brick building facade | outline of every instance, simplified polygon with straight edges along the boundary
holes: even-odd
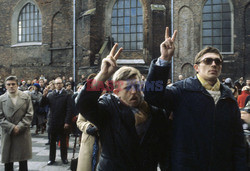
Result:
[[[207,22],[216,23],[220,22],[223,28],[224,22],[223,18],[226,13],[231,16],[230,22],[230,26],[226,29],[230,31],[224,35],[222,28],[221,30],[222,34],[221,39],[229,40],[226,43],[230,49],[223,53],[224,61],[222,75],[224,77],[230,77],[235,80],[241,76],[250,77],[250,0],[173,0],[173,15],[171,18],[171,0],[76,0],[76,8],[75,12],[76,20],[76,49],[75,68],[76,80],[79,81],[81,75],[98,71],[101,59],[107,55],[113,43],[117,41],[127,47],[122,54],[118,63],[121,65],[131,65],[137,67],[145,74],[152,59],[159,56],[159,45],[164,39],[165,27],[173,24],[173,28],[178,30],[178,35],[176,41],[176,51],[174,60],[173,75],[175,81],[180,73],[186,77],[194,75],[193,64],[193,59],[196,53],[204,46],[204,42],[208,40],[216,41],[216,34],[211,35],[213,39],[208,39],[204,37],[205,33],[209,38],[209,29],[205,29],[205,16],[211,16],[215,15],[217,6],[222,18],[219,22],[215,17]],[[4,77],[11,74],[16,75],[21,79],[32,79],[43,74],[49,79],[64,75],[68,77],[73,75],[73,46],[73,0],[0,0],[1,4],[0,9],[1,13],[0,18],[0,68],[1,76]],[[223,42],[219,45],[223,47]],[[213,26],[213,29],[218,29]]]

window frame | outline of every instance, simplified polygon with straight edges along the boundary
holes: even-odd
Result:
[[[114,4],[111,10],[111,22],[110,29],[112,38],[114,38],[114,42],[117,42],[119,45],[119,47],[123,47],[125,52],[126,51],[134,51],[143,50],[144,36],[144,28],[143,30],[144,23],[143,8],[141,3],[140,0],[136,0],[135,6],[131,6],[133,1],[129,0],[129,7],[127,3],[126,5],[124,0],[117,0]],[[117,11],[123,12],[123,14],[122,14]],[[119,36],[121,36],[119,41],[118,35]],[[130,14],[133,12],[135,15]],[[125,29],[129,29],[128,31]],[[135,46],[135,48],[132,47]],[[116,14],[115,16],[113,15]]]
[[[220,0],[220,3],[215,5],[216,6],[220,6],[222,7],[220,11],[216,12],[213,12],[213,6],[215,9],[213,1],[216,1],[214,0],[208,0],[204,2],[203,7],[201,13],[202,18],[201,19],[201,46],[202,48],[206,46],[212,46],[217,45],[212,42],[214,38],[218,38],[221,40],[220,45],[221,46],[219,50],[220,50],[221,54],[233,54],[234,52],[234,40],[233,35],[234,29],[233,27],[234,23],[233,10],[233,6],[230,0],[227,0],[227,2],[222,2],[226,0]],[[226,21],[230,21],[230,36],[223,36],[223,28],[226,29],[223,25],[223,22],[225,22],[222,17],[224,13],[226,13],[230,15],[230,20],[226,20]],[[219,36],[214,36],[213,33],[214,32],[216,28],[211,25],[211,28],[204,29],[204,21],[206,21],[212,23],[214,22],[215,23],[219,21],[219,23],[222,26],[217,29],[221,32],[221,35]],[[230,38],[231,44],[229,44],[230,48],[230,51],[222,51],[223,49],[223,38],[226,39],[226,38]],[[205,44],[204,46],[203,39],[205,38],[209,38],[211,39],[211,43],[209,44]],[[230,9],[230,11],[223,12],[223,6],[225,6],[228,5]],[[204,13],[204,7],[207,6],[211,6],[211,11],[207,12],[205,11]],[[209,31],[211,32],[211,36],[204,36],[204,31]],[[220,14],[221,17],[222,18],[217,20],[212,17],[218,14]],[[204,20],[204,14],[210,15],[210,18],[206,20]],[[210,1],[210,4],[207,4],[208,1]]]

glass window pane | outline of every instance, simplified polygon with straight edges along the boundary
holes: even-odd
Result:
[[[120,0],[118,2],[118,8],[123,8],[123,2],[124,1]]]
[[[126,30],[123,32],[128,33],[130,32],[130,26],[124,26],[124,30]]]
[[[131,34],[131,41],[136,41],[136,34]]]
[[[136,25],[131,25],[131,32],[136,32]]]
[[[204,29],[208,29],[212,28],[212,22],[208,21],[210,22],[203,22],[203,27]]]
[[[224,36],[230,36],[231,34],[231,29],[223,29],[222,34]]]
[[[136,16],[136,8],[131,8],[131,16]]]
[[[122,25],[123,23],[123,18],[118,18],[118,25]]]
[[[125,50],[126,49],[130,49],[130,42],[125,42],[124,45]]]
[[[221,36],[221,29],[213,29],[213,36]]]
[[[125,0],[125,8],[129,8],[130,4],[130,0]]]
[[[214,47],[221,51],[222,49],[221,50],[221,45],[213,45]]]
[[[137,49],[143,49],[143,43],[141,42],[137,42]]]
[[[214,21],[213,24],[213,28],[221,28],[222,26],[222,25],[221,21]]]
[[[136,17],[131,17],[131,24],[136,24]]]
[[[211,13],[211,6],[204,6],[203,11],[203,13]]]
[[[222,42],[224,44],[229,44],[230,46],[231,42],[231,37],[223,37]]]
[[[136,0],[131,0],[131,7],[136,7]]]
[[[206,5],[211,4],[211,0],[207,0]]]
[[[222,52],[231,52],[232,50],[231,51],[231,46],[229,45],[222,45]]]
[[[142,16],[138,16],[140,17],[137,17],[137,22],[138,24],[142,24],[143,22]]]
[[[213,0],[213,4],[221,4],[221,0]]]
[[[115,17],[117,16],[117,10],[113,10],[112,12],[112,16]]]
[[[143,15],[142,10],[141,8],[137,8],[137,15]]]
[[[231,28],[231,21],[223,21],[223,28]]]
[[[217,20],[221,21],[222,17],[221,13],[213,13],[213,20]]]
[[[142,25],[137,25],[137,32],[143,32],[143,28]]]
[[[212,36],[212,30],[203,30],[203,36],[207,36],[205,37],[209,36]]]
[[[130,9],[125,9],[125,16],[130,16]]]
[[[230,6],[229,4],[224,4],[222,10],[224,12],[230,12],[231,11]]]
[[[118,40],[119,42],[123,41],[123,34],[118,34]]]
[[[112,18],[112,25],[117,25],[117,18]]]
[[[213,37],[213,44],[221,44],[221,38],[219,37]]]
[[[138,42],[139,41],[143,41],[143,35],[142,34],[138,34],[137,37]]]
[[[231,20],[231,14],[229,13],[223,13],[222,15],[222,19],[225,20]]]
[[[125,40],[126,41],[130,41],[130,34],[124,34]]]
[[[141,7],[141,4],[139,0],[137,0],[137,7]]]
[[[112,34],[112,38],[113,38],[116,43],[117,41],[117,34]]]
[[[131,42],[131,48],[132,50],[136,50],[137,46],[136,48],[136,42]]]
[[[116,26],[112,26],[112,33],[117,33],[117,27]]]
[[[118,31],[119,33],[123,33],[124,31],[123,26],[118,26]]]
[[[130,23],[130,17],[124,17],[124,22],[125,20],[124,24],[126,25],[129,25]]]
[[[203,44],[210,45],[212,44],[212,38],[208,37],[204,37],[203,40]]]
[[[118,16],[123,16],[124,14],[123,13],[123,9],[119,9],[118,12]]]
[[[211,14],[203,14],[203,21],[209,20],[213,19],[211,17]]]
[[[221,5],[213,5],[213,12],[221,12]]]

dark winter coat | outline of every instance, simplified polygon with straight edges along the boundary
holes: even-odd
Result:
[[[170,66],[163,67],[155,65],[155,61],[153,61],[149,70],[146,86],[144,92],[146,101],[159,107],[167,108],[173,111],[173,137],[172,156],[171,160],[173,170],[198,171],[224,171],[238,170],[236,171],[246,170],[246,159],[244,137],[241,122],[239,109],[230,89],[223,85],[220,88],[221,96],[216,106],[212,97],[201,84],[197,78],[188,78],[182,81],[177,82],[171,87],[165,87],[168,77]],[[156,91],[151,91],[150,86],[153,82],[158,84]]]
[[[98,101],[98,99],[102,92],[92,91],[87,91],[84,87],[78,97],[77,96],[76,103],[77,108],[84,117],[98,127],[100,135],[100,139],[102,147],[102,151],[97,169],[99,171],[139,171],[143,170],[148,171],[157,171],[157,165],[160,161],[162,168],[168,168],[168,163],[167,159],[168,155],[166,139],[167,139],[167,121],[163,111],[161,109],[151,106],[150,118],[148,121],[149,124],[143,137],[140,141],[136,132],[134,115],[130,108],[121,102],[116,96],[109,94],[103,95]]]
[[[44,106],[49,105],[50,110],[49,119],[49,131],[51,132],[60,131],[64,129],[64,123],[71,124],[72,118],[72,102],[71,95],[69,94],[64,90],[62,90],[61,94],[57,94],[55,90],[51,91],[53,92],[48,93],[47,97],[45,97],[43,96],[40,102],[41,106]]]

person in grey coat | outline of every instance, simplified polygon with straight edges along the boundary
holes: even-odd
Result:
[[[1,146],[1,152],[2,161],[5,165],[5,171],[13,171],[13,162],[19,162],[19,171],[28,171],[27,160],[32,158],[32,146],[30,130],[30,125],[32,121],[33,113],[33,108],[31,99],[29,95],[18,90],[18,81],[16,76],[10,76],[6,78],[5,83],[7,91],[6,93],[0,96],[0,126],[2,127]]]

